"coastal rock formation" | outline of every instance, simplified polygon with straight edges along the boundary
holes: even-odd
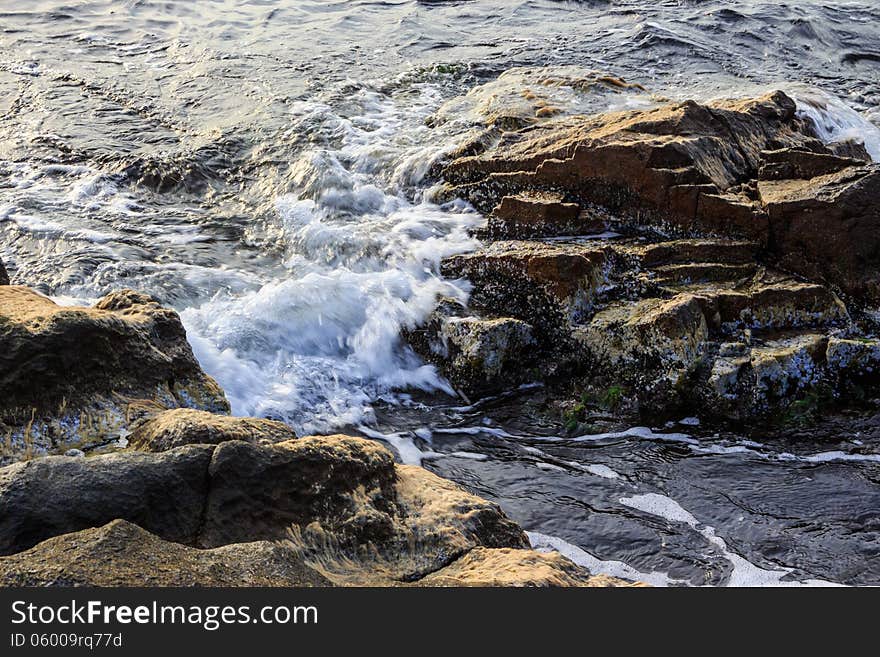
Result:
[[[209,550],[202,550],[164,540],[134,524],[121,520],[115,520],[103,526],[53,537],[24,552],[0,558],[0,586],[97,586],[108,587],[131,586],[155,587],[224,586],[331,586],[332,582],[305,564],[302,556],[294,547],[275,542],[261,541],[229,545]]]
[[[0,291],[0,431],[6,435],[5,457],[68,447],[87,446],[117,438],[132,420],[146,413],[173,407],[190,407],[226,413],[230,409],[222,391],[214,381],[202,371],[191,350],[178,315],[149,296],[126,289],[103,297],[92,308],[63,306],[23,286],[1,286]]]
[[[578,380],[590,395],[601,397],[606,390],[624,391],[638,410],[665,414],[698,407],[703,415],[750,420],[782,413],[794,403],[812,403],[819,397],[846,401],[847,393],[880,384],[873,360],[879,327],[870,309],[880,303],[880,172],[860,143],[822,144],[810,120],[799,115],[794,101],[780,91],[759,98],[698,103],[691,101],[644,110],[538,119],[510,129],[449,160],[442,172],[448,196],[463,196],[490,217],[479,236],[490,241],[477,252],[445,258],[440,269],[446,277],[467,279],[474,285],[468,305],[457,314],[473,318],[461,327],[474,333],[479,319],[526,322],[536,342],[521,366],[507,365],[499,387],[533,378]],[[467,371],[456,356],[434,348],[431,358],[452,381]],[[439,340],[446,325],[428,323],[414,347],[424,355],[424,345]]]
[[[584,216],[584,233],[595,232],[597,216],[619,229],[653,229],[661,234],[708,235],[744,238],[758,243],[772,259],[789,271],[821,280],[850,296],[880,302],[874,285],[880,272],[876,232],[880,217],[877,203],[878,165],[869,164],[863,148],[846,147],[847,157],[818,140],[812,123],[797,114],[795,102],[780,91],[760,98],[718,101],[704,105],[691,101],[651,109],[547,120],[520,130],[506,132],[481,152],[452,159],[441,173],[449,185],[448,195],[465,197],[490,216],[491,235],[502,236],[505,223],[510,227],[509,237],[521,237],[523,223],[546,225],[548,212],[565,226],[556,235],[571,234],[573,217]]]
[[[0,554],[9,554],[27,549],[47,538],[105,524],[114,519],[126,519],[168,540],[190,545],[197,545],[203,521],[202,517],[209,486],[208,472],[214,448],[207,446],[188,446],[160,454],[122,452],[86,458],[69,456],[46,456],[0,468]]]
[[[473,282],[472,302],[480,306],[496,309],[499,313],[520,318],[545,330],[552,330],[569,322],[577,321],[589,313],[598,286],[603,282],[606,265],[606,253],[601,249],[583,249],[576,246],[548,244],[538,242],[500,241],[476,253],[454,256],[443,261],[441,271],[447,277],[465,278]]]
[[[873,304],[880,302],[880,274],[878,250],[878,229],[880,222],[880,165],[863,163],[849,159],[837,158],[817,170],[797,173],[788,179],[767,175],[762,171],[758,184],[759,197],[770,223],[772,234],[769,248],[781,267],[808,277],[830,282],[855,299],[864,299]]]
[[[443,299],[422,327],[408,332],[407,338],[427,360],[442,367],[456,390],[468,395],[494,390],[501,386],[514,386],[523,382],[532,361],[532,352],[537,343],[534,327],[522,320],[509,317],[477,317],[469,314],[463,306],[453,299]]]
[[[12,465],[0,470],[0,553],[7,554],[27,549],[43,539],[120,519],[128,520],[165,539],[198,547],[215,547],[231,543],[284,538],[291,526],[331,534],[337,543],[394,544],[405,550],[414,534],[423,542],[441,544],[446,555],[464,551],[476,545],[525,547],[528,543],[522,531],[496,507],[421,469],[395,465],[391,453],[376,442],[345,436],[299,438],[270,446],[228,440],[218,445],[190,445],[152,453],[129,451],[86,458],[52,456]]]
[[[192,586],[233,587],[239,586],[294,587],[362,585],[377,586],[569,586],[585,587],[628,586],[632,584],[606,576],[592,576],[557,553],[544,554],[530,550],[478,547],[448,565],[419,580],[404,582],[388,577],[387,572],[372,570],[367,563],[356,565],[351,562],[335,571],[329,570],[331,558],[315,558],[292,540],[237,543],[211,549],[198,549],[163,540],[133,524],[122,520],[115,520],[103,526],[51,538],[24,552],[0,558],[0,586],[99,586],[188,587]]]
[[[232,584],[289,585],[424,583],[428,585],[612,585],[612,579],[591,580],[586,572],[559,556],[532,553],[525,533],[495,506],[416,466],[395,465],[391,453],[373,441],[345,436],[305,437],[270,445],[233,440],[214,445],[189,445],[158,452],[129,451],[87,458],[52,456],[0,468],[0,555],[0,582],[36,584]],[[145,563],[166,564],[153,569],[143,567]]]
[[[130,447],[142,451],[160,452],[185,445],[200,444],[216,444],[234,440],[267,445],[293,439],[297,437],[293,429],[283,423],[262,418],[236,417],[226,416],[188,408],[182,408],[164,411],[155,415],[147,416],[131,426],[131,431],[127,438]]]
[[[534,551],[507,549],[491,549],[479,547],[447,567],[429,575],[419,582],[423,586],[519,586],[585,587],[632,586],[614,578],[606,576],[586,576],[583,570],[558,553],[542,553]]]

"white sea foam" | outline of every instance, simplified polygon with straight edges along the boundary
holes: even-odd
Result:
[[[412,435],[407,432],[383,433],[364,425],[360,425],[357,429],[368,437],[380,440],[387,443],[392,446],[397,453],[402,463],[409,465],[422,465],[423,460],[428,459],[444,457],[444,454],[428,450],[422,450],[416,445]]]
[[[588,464],[581,466],[587,471],[594,475],[609,479],[618,479],[620,475],[615,471],[609,467],[601,464]]]
[[[445,454],[444,456],[471,460],[482,461],[488,460],[488,455],[480,453],[464,451],[456,451]]]
[[[423,116],[433,99],[429,91],[422,103],[403,110],[385,96],[365,91],[357,97],[364,114],[345,119],[320,102],[295,103],[292,118],[295,129],[332,137],[327,143],[302,153],[292,167],[293,192],[276,200],[278,223],[267,232],[285,246],[289,276],[243,293],[219,295],[199,307],[181,313],[200,362],[225,388],[235,413],[279,416],[303,432],[323,432],[342,425],[370,423],[372,419],[371,402],[397,389],[410,387],[454,393],[433,367],[422,364],[400,341],[401,329],[416,327],[433,309],[440,296],[467,300],[467,285],[445,281],[437,274],[441,258],[474,249],[478,243],[467,232],[484,220],[462,203],[441,207],[418,200],[418,192],[403,186],[420,177],[418,170],[439,148],[427,149],[412,134],[424,129]]]
[[[880,454],[851,454],[839,450],[835,450],[811,455],[799,456],[789,453],[782,453],[777,456],[778,460],[789,461],[797,461],[809,463],[824,463],[836,461],[872,462],[876,462],[880,463]]]
[[[770,570],[759,567],[729,549],[725,541],[718,535],[713,527],[701,523],[688,511],[672,498],[656,493],[646,493],[622,498],[618,500],[624,505],[673,522],[683,523],[699,533],[710,543],[716,547],[731,564],[733,569],[725,586],[732,587],[779,586],[837,586],[837,584],[823,580],[811,579],[799,581],[782,579],[792,573],[794,569],[786,568]]]
[[[685,433],[666,433],[656,432],[647,427],[633,427],[624,431],[594,434],[586,434],[571,439],[576,442],[594,442],[612,439],[627,438],[638,438],[648,440],[682,443],[694,446],[699,446],[699,441]]]
[[[639,581],[658,587],[686,584],[684,581],[673,579],[665,573],[655,571],[649,572],[642,572],[621,561],[600,559],[579,547],[556,537],[537,532],[526,532],[534,549],[541,551],[555,551],[588,570],[594,575],[602,574],[634,582]]]
[[[485,434],[503,438],[518,438],[518,436],[511,434],[503,429],[484,426],[476,427],[458,427],[434,429],[434,433],[441,434],[455,434],[474,435]]]
[[[817,89],[795,86],[792,92],[798,107],[798,113],[811,119],[815,125],[820,138],[827,142],[852,140],[863,143],[874,161],[880,161],[880,128],[842,101]]]

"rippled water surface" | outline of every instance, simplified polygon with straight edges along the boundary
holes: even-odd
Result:
[[[438,294],[467,298],[467,284],[441,280],[436,271],[440,258],[477,247],[467,231],[484,220],[464,203],[432,204],[430,169],[471,128],[475,117],[462,110],[443,123],[428,120],[446,102],[516,66],[575,66],[604,71],[643,85],[652,98],[707,98],[778,87],[831,108],[821,116],[828,134],[856,136],[880,154],[880,8],[874,1],[774,3],[736,1],[594,2],[413,2],[0,2],[0,253],[15,282],[33,286],[63,302],[86,301],[123,286],[144,289],[181,311],[200,362],[226,389],[236,413],[282,417],[304,433],[355,427],[394,446],[404,460],[421,463],[498,502],[531,532],[534,544],[560,550],[595,569],[662,584],[880,583],[880,442],[873,420],[854,421],[793,443],[716,434],[691,421],[682,425],[565,440],[521,409],[542,403],[540,388],[473,407],[450,396],[446,383],[405,348],[398,333],[428,315]]]

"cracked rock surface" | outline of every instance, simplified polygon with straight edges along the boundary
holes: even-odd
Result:
[[[524,532],[500,508],[419,467],[395,464],[391,453],[373,441],[341,435],[292,439],[272,444],[261,441],[226,440],[215,445],[185,443],[162,452],[127,451],[87,458],[60,456],[47,457],[0,468],[0,554],[0,582],[40,584],[239,584],[302,585],[398,583],[512,585],[615,585],[609,578],[591,579],[588,573],[562,557],[531,552]],[[178,443],[199,442],[209,428],[190,421],[190,429],[178,432]],[[223,418],[224,427],[254,432],[252,419]],[[173,563],[156,571],[142,568],[142,562]]]
[[[485,373],[502,364],[495,378],[502,383],[581,381],[588,389],[628,391],[631,408],[661,416],[697,408],[720,419],[737,420],[780,414],[806,397],[845,403],[855,390],[864,399],[880,382],[872,362],[878,348],[877,291],[880,278],[880,171],[859,143],[821,143],[810,120],[797,114],[795,102],[780,91],[762,97],[699,103],[688,101],[642,110],[540,119],[504,131],[453,157],[443,169],[447,195],[465,197],[490,218],[479,234],[487,243],[477,252],[446,258],[441,267],[444,276],[468,280],[474,286],[467,307],[437,312],[411,343],[468,394],[492,393]],[[467,343],[463,330],[472,326],[472,340],[479,340],[480,322],[524,322],[536,344],[514,359],[507,344],[465,363],[445,338],[456,325],[456,342]]]

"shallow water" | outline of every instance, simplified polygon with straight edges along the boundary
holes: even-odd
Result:
[[[31,285],[65,302],[91,300],[122,285],[146,290],[181,311],[200,362],[225,388],[236,413],[280,417],[305,433],[355,427],[390,442],[405,460],[417,461],[499,502],[541,542],[590,563],[622,562],[654,583],[731,584],[818,580],[855,584],[880,583],[877,542],[880,525],[880,463],[877,435],[837,436],[836,441],[755,447],[735,437],[714,438],[693,425],[665,428],[666,440],[644,431],[589,440],[546,440],[556,429],[530,425],[503,400],[459,411],[447,385],[402,345],[398,333],[428,315],[438,293],[466,298],[468,285],[437,276],[440,258],[477,247],[467,231],[484,220],[464,203],[431,204],[429,168],[471,128],[474,117],[461,106],[444,122],[428,121],[447,101],[513,67],[555,65],[597,69],[646,86],[639,98],[556,98],[569,111],[598,111],[622,103],[648,103],[654,98],[708,98],[780,87],[793,93],[830,139],[853,135],[880,156],[880,8],[870,0],[787,4],[732,1],[605,2],[326,2],[114,2],[0,2],[0,253],[15,282]]]

